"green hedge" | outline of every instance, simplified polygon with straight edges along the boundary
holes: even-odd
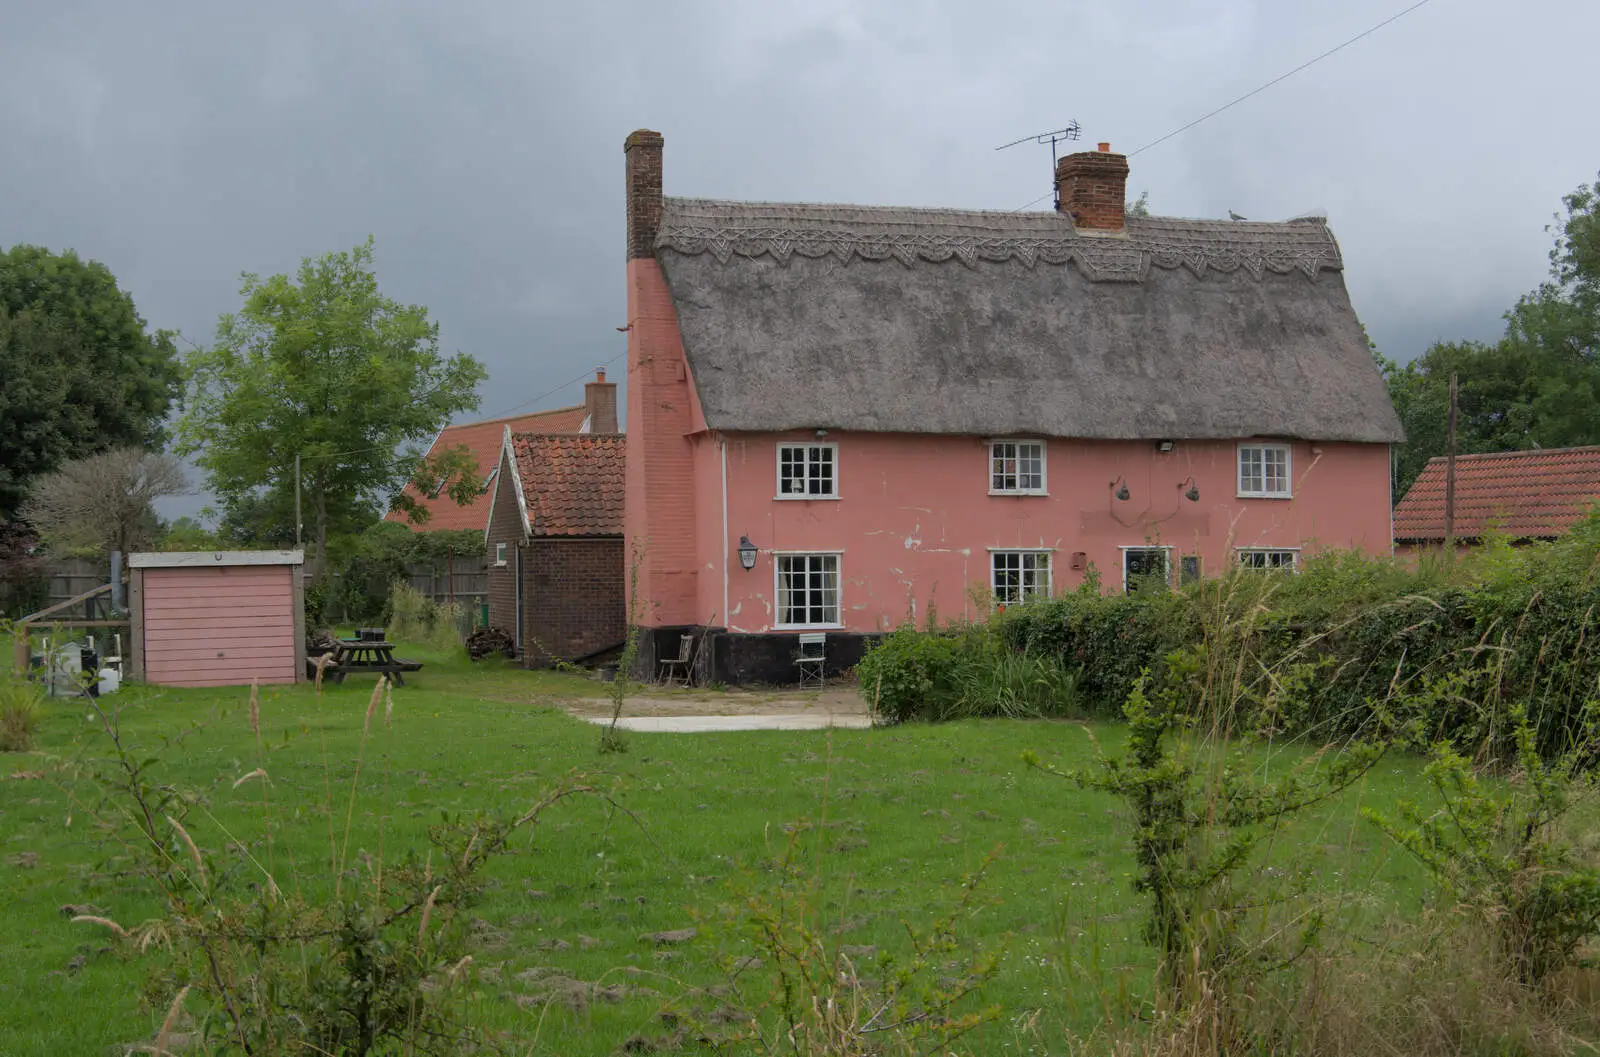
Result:
[[[993,620],[994,633],[1007,647],[1030,655],[1054,657],[1079,669],[1077,688],[1084,709],[1114,716],[1141,670],[1149,669],[1157,679],[1193,679],[1197,663],[1219,671],[1218,654],[1230,651],[1227,670],[1238,680],[1233,699],[1246,705],[1276,696],[1291,671],[1299,673],[1292,710],[1274,718],[1327,740],[1372,733],[1381,722],[1399,724],[1420,741],[1446,736],[1462,746],[1498,751],[1506,746],[1509,705],[1524,702],[1546,754],[1561,750],[1600,695],[1600,515],[1591,515],[1571,536],[1556,543],[1516,547],[1494,540],[1448,569],[1431,561],[1416,569],[1347,552],[1311,558],[1298,575],[1237,572],[1174,593],[1102,596],[1086,592],[1008,610]]]

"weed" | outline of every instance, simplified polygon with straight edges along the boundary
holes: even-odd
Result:
[[[43,713],[43,695],[35,685],[17,680],[0,680],[0,752],[26,752],[31,750],[34,736]]]

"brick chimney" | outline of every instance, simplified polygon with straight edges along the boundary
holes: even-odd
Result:
[[[662,218],[662,174],[663,138],[660,133],[645,128],[631,132],[625,141],[628,259],[655,258],[655,241]]]
[[[1056,170],[1057,209],[1071,216],[1079,229],[1109,232],[1122,232],[1125,225],[1126,182],[1130,167],[1125,156],[1111,152],[1109,143],[1101,142],[1097,151],[1074,153],[1059,159]]]
[[[585,405],[590,433],[599,434],[618,433],[617,383],[607,381],[604,368],[597,370],[595,380],[585,384]]]

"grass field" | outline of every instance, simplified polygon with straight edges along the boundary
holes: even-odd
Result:
[[[1119,727],[999,720],[851,731],[628,735],[628,753],[600,756],[597,730],[552,706],[564,697],[602,695],[601,683],[409,651],[429,664],[395,693],[392,726],[378,725],[365,753],[350,850],[377,854],[380,817],[385,857],[425,845],[426,827],[443,812],[516,812],[574,770],[609,788],[640,824],[590,799],[565,802],[495,867],[477,915],[475,967],[487,987],[475,1017],[518,1038],[525,1053],[612,1054],[630,1036],[658,1031],[661,1008],[689,989],[717,982],[717,954],[739,953],[712,929],[685,945],[660,949],[640,936],[689,926],[761,887],[793,821],[825,815],[834,824],[804,833],[823,875],[824,906],[841,943],[892,949],[904,942],[903,921],[921,923],[952,904],[960,879],[998,848],[998,857],[962,932],[979,944],[1005,943],[1004,962],[985,999],[1005,1008],[980,1041],[982,1053],[1062,1053],[1065,1034],[1093,1029],[1110,994],[1146,995],[1152,960],[1138,941],[1140,908],[1128,883],[1127,820],[1115,802],[1025,767],[1019,757],[1030,748],[1058,766],[1080,766],[1120,739]],[[146,965],[112,948],[95,926],[71,923],[60,907],[84,903],[127,925],[159,913],[157,904],[120,875],[120,852],[95,823],[108,811],[80,766],[107,746],[81,704],[52,702],[34,753],[0,757],[0,1055],[104,1054],[110,1045],[150,1039],[162,1018],[167,997],[141,998]],[[308,685],[268,690],[263,701],[276,871],[284,888],[327,882],[329,789],[341,827],[372,680],[359,677],[317,696]],[[114,697],[126,737],[161,760],[163,779],[203,797],[194,839],[206,848],[262,840],[267,826],[259,787],[232,783],[259,764],[246,716],[247,691],[129,688]],[[1390,757],[1340,800],[1299,821],[1273,857],[1308,861],[1328,888],[1352,892],[1334,924],[1355,928],[1414,911],[1425,889],[1418,869],[1357,817],[1357,802],[1387,807],[1418,790],[1416,761]],[[633,993],[617,1002],[564,1003],[530,1000],[530,967],[590,982],[632,967]]]

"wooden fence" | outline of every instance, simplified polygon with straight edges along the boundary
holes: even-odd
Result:
[[[407,567],[407,575],[412,587],[438,604],[453,602],[460,605],[465,612],[480,619],[488,600],[488,571],[483,557],[474,556],[429,564],[416,564]]]

